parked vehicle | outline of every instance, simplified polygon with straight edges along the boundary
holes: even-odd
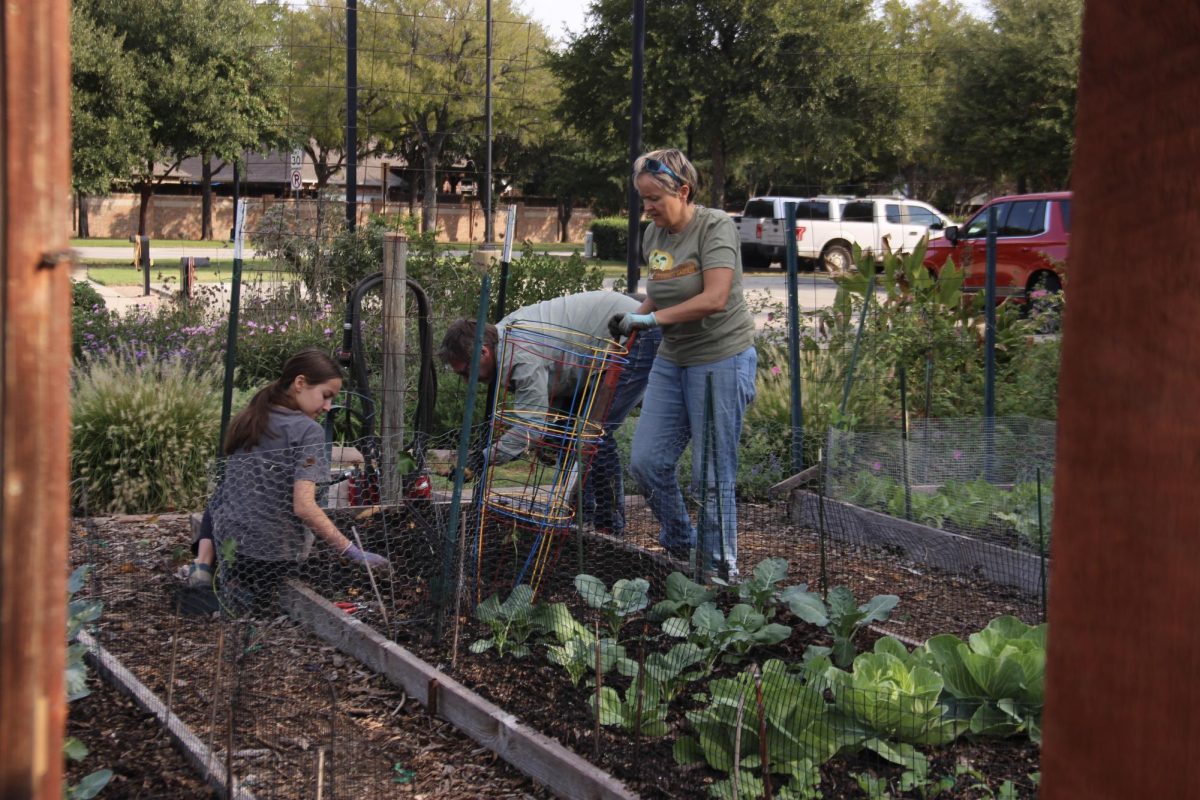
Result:
[[[950,220],[933,206],[917,201],[892,197],[855,198],[836,196],[820,196],[812,198],[777,197],[750,198],[738,224],[744,267],[761,268],[786,258],[787,237],[785,215],[787,202],[796,202],[796,222],[794,230],[798,258],[816,262],[832,273],[839,274],[853,267],[852,251],[855,245],[880,257],[889,250],[896,252],[910,251],[924,236],[937,237]]]
[[[943,238],[930,242],[923,264],[937,275],[949,258],[965,273],[964,290],[981,291],[985,287],[986,247],[989,208],[997,208],[996,289],[998,299],[1012,298],[1022,303],[1032,291],[1041,288],[1051,292],[1060,291],[1065,283],[1063,268],[1067,260],[1070,231],[1070,191],[998,197],[990,201],[963,225],[946,227]]]

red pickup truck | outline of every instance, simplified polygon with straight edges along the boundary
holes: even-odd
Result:
[[[1060,291],[1066,281],[1062,270],[1067,260],[1070,229],[1070,191],[998,197],[988,202],[964,226],[947,226],[943,236],[929,242],[923,264],[936,275],[950,258],[965,273],[964,290],[983,291],[985,283],[987,229],[989,208],[995,207],[997,214],[996,292],[998,300],[1010,298],[1018,302],[1026,300],[1030,292],[1040,288],[1052,292]]]

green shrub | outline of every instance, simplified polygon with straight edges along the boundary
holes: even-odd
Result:
[[[628,217],[613,216],[594,219],[589,228],[593,234],[593,246],[596,257],[603,260],[625,260],[627,256],[628,240]],[[643,233],[650,224],[649,220],[641,220],[639,230]]]
[[[102,296],[87,282],[72,280],[72,307],[92,311],[97,308],[104,309],[106,304]]]
[[[87,502],[89,513],[144,513],[201,507],[208,489],[208,465],[216,450],[220,418],[220,372],[198,369],[180,360],[157,360],[152,353],[140,360],[126,350],[94,358],[86,369],[77,368],[72,387],[72,439],[71,468],[75,503]]]

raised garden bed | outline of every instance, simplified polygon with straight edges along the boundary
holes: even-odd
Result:
[[[521,661],[470,652],[468,646],[484,632],[465,610],[458,620],[458,657],[452,665],[453,636],[433,637],[428,577],[435,560],[427,547],[402,545],[408,570],[387,591],[394,636],[412,653],[496,705],[514,720],[550,737],[619,780],[640,797],[698,797],[722,775],[703,767],[679,767],[672,756],[672,743],[685,728],[685,713],[700,706],[685,696],[668,715],[668,736],[636,738],[616,727],[602,727],[597,737],[589,689],[572,687],[562,669],[546,661],[543,647]],[[415,772],[414,783],[423,788],[437,781],[414,767],[412,758],[382,748],[398,721],[436,723],[415,709],[414,693],[399,690],[323,646],[283,619],[261,623],[245,657],[246,691],[289,697],[298,705],[313,702],[312,675],[327,675],[337,683],[346,732],[363,741],[364,764],[396,765]],[[934,568],[918,568],[890,548],[827,542],[825,573],[831,585],[848,585],[860,599],[885,591],[901,596],[900,604],[883,628],[914,642],[944,631],[966,636],[1000,614],[1012,613],[1034,623],[1040,611],[1037,598],[973,575],[953,575]],[[129,538],[135,540],[157,527],[155,544],[107,553],[108,575],[126,575],[126,598],[115,601],[103,619],[107,641],[145,661],[134,668],[148,684],[166,687],[165,644],[171,640],[173,620],[164,602],[169,571],[187,537],[183,524],[167,526],[142,522]],[[661,599],[663,580],[676,564],[655,550],[653,523],[645,509],[633,509],[626,538],[585,537],[585,567],[609,583],[619,577],[646,577],[654,599]],[[788,582],[815,582],[821,573],[822,551],[811,531],[789,524],[787,510],[759,508],[742,513],[740,543],[744,571],[765,555],[781,554],[791,562]],[[1025,739],[960,742],[930,751],[931,767],[938,775],[949,775],[962,763],[985,775],[993,791],[1007,778],[1019,787],[1018,796],[1033,796],[1028,775],[1037,769],[1038,750]],[[864,797],[854,773],[899,779],[900,769],[870,754],[833,760],[821,768],[824,797]],[[200,659],[180,660],[177,675],[191,675],[197,683],[199,714],[183,707],[177,682],[176,700],[181,716],[199,717],[201,732],[211,711],[204,681],[195,679],[206,664],[210,675],[216,643],[197,632],[216,627],[193,623],[179,630],[181,652],[198,653]],[[544,585],[540,600],[569,602],[576,617],[589,626],[593,621],[571,584],[578,550],[569,539],[555,576]],[[798,630],[790,640],[756,652],[757,662],[776,657],[798,663],[807,644],[822,644],[819,632]],[[364,538],[403,534],[411,528],[385,515],[357,522]],[[518,796],[448,784],[438,797]],[[368,588],[327,584],[321,589],[337,600],[342,589],[365,599]],[[988,797],[964,777],[952,797]],[[363,618],[382,632],[388,628],[372,609]],[[460,766],[446,781],[473,777],[468,767]],[[492,734],[505,743],[520,741],[496,729]],[[860,646],[868,647],[879,632],[865,633]],[[377,769],[373,780],[387,782],[389,777]],[[428,542],[427,531],[411,541]],[[538,792],[525,783],[519,791]],[[257,714],[271,717],[266,706]]]

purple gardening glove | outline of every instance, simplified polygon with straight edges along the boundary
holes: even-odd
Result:
[[[384,556],[375,553],[364,551],[353,544],[351,544],[341,553],[342,557],[352,562],[368,566],[372,569],[391,571],[391,565],[388,559]]]

